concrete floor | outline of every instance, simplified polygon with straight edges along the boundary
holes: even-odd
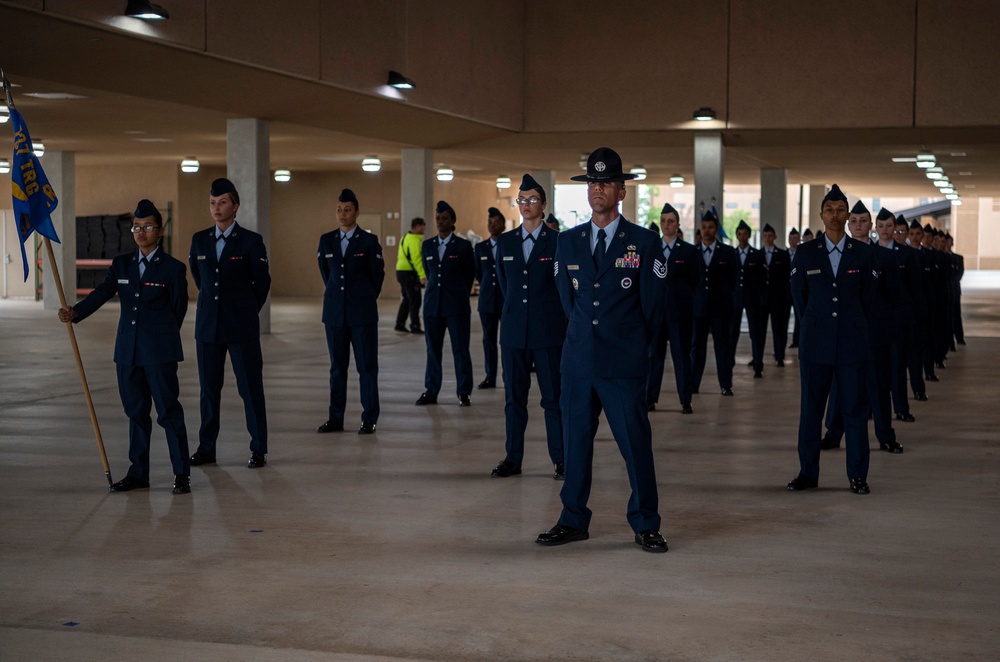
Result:
[[[30,302],[0,302],[0,660],[186,659],[191,660],[939,660],[1000,658],[1000,504],[997,365],[1000,354],[1000,291],[989,284],[967,289],[968,342],[928,388],[929,402],[912,404],[917,423],[896,425],[905,455],[872,454],[870,497],[848,492],[843,451],[824,452],[820,490],[794,495],[783,487],[797,472],[798,369],[795,360],[755,381],[745,366],[750,344],[743,336],[733,400],[714,394],[711,365],[694,416],[680,416],[669,378],[652,421],[667,555],[645,554],[634,543],[624,515],[629,486],[615,445],[603,423],[597,440],[591,540],[557,548],[541,548],[532,539],[555,522],[561,505],[544,449],[541,409],[532,410],[524,476],[492,481],[488,472],[503,456],[503,391],[474,392],[471,409],[457,407],[450,361],[439,407],[414,408],[423,380],[424,340],[391,331],[393,302],[385,302],[380,330],[382,415],[376,437],[314,434],[326,415],[328,363],[317,301],[276,301],[273,333],[263,341],[272,449],[266,469],[250,471],[242,408],[230,375],[225,397],[218,466],[192,469],[193,494],[174,497],[162,429],[154,428],[151,490],[109,495],[65,333],[52,312]],[[118,306],[111,304],[77,329],[115,480],[127,470],[127,435],[111,360]],[[192,310],[184,329],[188,360],[181,367],[182,400],[193,437],[199,424]],[[348,405],[351,428],[361,418],[354,378]],[[473,357],[481,380],[481,351],[474,324]]]

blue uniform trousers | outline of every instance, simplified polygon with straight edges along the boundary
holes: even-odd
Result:
[[[347,380],[350,362],[350,352],[352,345],[360,383],[360,396],[362,407],[362,422],[377,424],[380,412],[378,386],[378,324],[374,323],[366,325],[344,326],[324,325],[331,363],[330,374],[330,396],[329,421],[343,425],[346,402]]]
[[[581,530],[588,530],[592,513],[587,506],[591,489],[594,440],[602,408],[625,462],[632,492],[628,503],[627,518],[634,532],[659,529],[661,521],[658,512],[658,498],[651,443],[651,431],[645,399],[647,377],[605,379],[563,375],[562,381],[561,407],[565,437],[565,482],[560,493],[564,505],[558,524]]]
[[[666,321],[655,331],[650,347],[650,373],[647,385],[646,399],[648,404],[657,403],[661,391],[668,341],[678,396],[680,404],[689,404],[691,400],[693,373],[691,349],[694,321],[690,320]]]
[[[196,343],[201,390],[200,395],[201,423],[198,452],[214,457],[220,426],[220,414],[221,394],[224,382],[224,372],[227,352],[231,358],[238,391],[243,401],[247,426],[250,437],[250,451],[262,454],[267,454],[267,425],[262,375],[263,362],[259,339],[255,338],[244,342],[218,343],[200,341]]]
[[[868,409],[872,416],[876,437],[881,445],[897,440],[891,422],[891,363],[887,346],[877,353],[873,353],[867,374]],[[840,396],[838,387],[835,382],[831,388],[826,418],[827,434],[838,441],[843,437],[844,431],[843,415],[840,409]]]
[[[496,384],[497,378],[497,370],[499,357],[498,352],[498,333],[500,321],[500,315],[498,314],[479,312],[483,333],[483,345],[485,361],[484,365],[485,371],[485,381]]]
[[[696,317],[694,321],[693,347],[692,351],[693,357],[692,389],[694,393],[699,391],[707,359],[707,337],[710,330],[713,337],[714,354],[717,366],[717,371],[720,388],[732,388],[733,361],[732,346],[730,342],[730,333],[731,317],[711,316],[713,317]]]
[[[506,435],[506,460],[520,466],[523,462],[525,434],[528,418],[527,404],[531,380],[531,368],[534,363],[544,416],[549,456],[553,464],[564,462],[563,431],[560,409],[561,378],[560,370],[562,346],[548,348],[526,349],[503,347],[501,351],[506,402],[505,407]]]
[[[436,397],[440,391],[442,382],[442,354],[445,330],[449,333],[456,374],[457,396],[471,395],[473,384],[472,362],[469,348],[471,331],[470,316],[466,314],[447,317],[430,316],[425,313],[424,319],[427,356],[425,375],[425,390],[428,395]]]
[[[891,372],[891,386],[892,408],[895,413],[910,413],[907,384],[907,369],[912,330],[911,325],[907,324],[901,328],[891,346],[890,352]]]
[[[867,478],[869,464],[868,425],[868,389],[867,384],[868,364],[864,362],[837,366],[811,362],[800,357],[801,399],[801,411],[798,435],[798,452],[800,460],[800,475],[818,480],[823,417],[833,385],[836,384],[846,437],[846,457],[848,478]]]
[[[179,388],[177,373],[177,362],[161,364],[142,366],[116,365],[119,391],[124,410],[129,420],[129,457],[131,464],[127,475],[143,481],[149,482],[149,457],[152,423],[150,415],[151,405],[155,404],[157,412],[157,422],[165,431],[173,472],[177,477],[190,475],[189,450],[183,409],[178,400]]]

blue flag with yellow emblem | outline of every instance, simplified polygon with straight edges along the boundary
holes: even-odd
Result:
[[[11,172],[14,216],[21,245],[24,279],[27,280],[29,271],[25,242],[34,231],[58,243],[59,239],[49,214],[58,206],[58,200],[35,154],[28,129],[20,113],[11,106],[9,110],[14,133],[14,151]]]

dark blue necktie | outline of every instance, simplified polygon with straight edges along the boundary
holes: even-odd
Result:
[[[606,252],[606,234],[603,228],[597,232],[597,242],[593,257],[594,257],[594,262],[595,268],[599,270]]]

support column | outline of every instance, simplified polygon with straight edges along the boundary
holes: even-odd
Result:
[[[724,172],[724,148],[721,132],[697,132],[694,136],[694,164],[696,229],[702,203],[706,211],[713,205],[713,199],[721,221],[725,212],[723,194]]]
[[[547,170],[542,171],[532,171],[528,173],[544,188],[547,198],[547,205],[545,213],[546,218],[550,213],[555,215],[556,203],[556,195],[555,191],[556,175],[555,171]],[[520,182],[520,176],[512,177],[512,186],[517,187]],[[518,223],[517,212],[515,209],[515,216]]]
[[[253,118],[239,118],[227,120],[227,176],[233,183],[240,195],[240,207],[237,213],[237,222],[242,226],[262,235],[269,257],[272,253],[270,243],[270,183],[269,154],[269,121]],[[270,334],[270,297],[260,312],[260,329],[262,334]]]
[[[61,243],[52,242],[53,251],[60,275],[67,303],[72,306],[76,301],[76,292],[77,282],[76,263],[77,247],[75,191],[75,152],[47,152],[42,160],[41,164],[56,195],[59,202],[51,217],[52,222]],[[43,263],[43,308],[47,310],[58,310],[61,305],[46,251],[42,247]],[[30,258],[34,236],[25,244]]]
[[[760,205],[761,231],[765,224],[770,224],[775,230],[778,245],[784,244],[787,233],[787,171],[783,169],[761,169],[761,192]]]
[[[433,198],[434,181],[433,158],[432,150],[421,148],[403,148],[401,152],[401,159],[400,234],[404,234],[410,230],[410,224],[413,218],[422,216],[427,222],[429,236],[433,233],[434,223],[433,211],[435,202]]]
[[[804,202],[803,221],[804,227],[812,229],[814,235],[825,228],[820,217],[820,204],[828,190],[826,185],[820,184],[818,185],[809,185],[808,190],[808,199]]]

